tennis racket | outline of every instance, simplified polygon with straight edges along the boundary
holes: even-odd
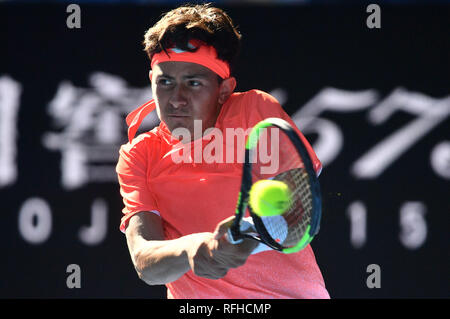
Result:
[[[234,244],[240,243],[245,237],[261,243],[253,253],[271,249],[285,253],[293,253],[305,248],[319,231],[321,216],[321,195],[319,182],[308,152],[300,137],[289,123],[279,118],[267,118],[254,126],[247,139],[245,147],[245,159],[243,166],[241,187],[237,202],[235,218],[228,231],[228,241]],[[249,203],[249,196],[252,185],[260,179],[273,179],[281,181],[287,184],[290,190],[290,207],[280,215],[263,217],[257,215]]]

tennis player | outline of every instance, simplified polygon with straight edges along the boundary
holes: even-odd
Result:
[[[132,261],[139,277],[149,285],[167,285],[167,298],[329,298],[322,275],[310,245],[298,253],[286,254],[270,250],[252,255],[257,243],[248,239],[234,246],[227,241],[225,235],[233,217],[241,180],[243,145],[226,138],[232,132],[246,132],[261,120],[270,117],[282,118],[295,125],[274,97],[260,90],[235,93],[236,79],[231,75],[239,49],[241,36],[230,18],[223,10],[208,5],[181,6],[165,14],[145,35],[145,49],[151,61],[150,77],[153,99],[127,116],[129,142],[121,147],[119,159],[116,169],[124,204],[120,230],[125,233]],[[224,153],[235,152],[227,160],[175,161],[173,155],[183,145],[204,150],[213,143],[217,146],[218,140],[223,149],[217,148],[213,157]],[[150,131],[135,136],[141,120],[155,108],[161,121],[159,126]],[[316,171],[320,172],[322,165],[308,144]],[[216,134],[207,134],[209,128],[221,132],[224,138],[218,139]],[[184,129],[184,138],[174,133]]]

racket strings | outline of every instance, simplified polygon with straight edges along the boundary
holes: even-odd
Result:
[[[252,162],[252,179],[253,183],[261,179],[272,179],[281,181],[287,184],[291,192],[291,202],[288,210],[281,215],[276,216],[260,217],[270,237],[284,247],[291,247],[297,245],[304,235],[311,220],[313,207],[312,194],[310,187],[309,176],[305,168],[304,162],[298,154],[298,151],[287,135],[282,132],[277,128],[272,127],[262,132],[256,149],[251,152],[250,159]],[[275,170],[271,170],[267,169],[270,163]],[[273,162],[268,162],[269,154]]]
[[[307,172],[302,168],[296,168],[280,174],[275,177],[274,179],[285,182],[289,187],[291,191],[291,203],[290,207],[282,216],[286,222],[287,226],[287,235],[285,239],[281,244],[286,247],[292,246],[296,245],[305,233],[310,222],[312,209],[312,197]],[[277,231],[282,233],[282,230]]]

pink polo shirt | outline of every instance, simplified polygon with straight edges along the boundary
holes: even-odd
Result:
[[[179,145],[179,141],[173,138],[164,122],[151,131],[140,135],[121,147],[119,161],[116,168],[124,204],[123,215],[119,229],[124,232],[131,216],[142,211],[155,211],[162,217],[165,239],[173,239],[197,232],[213,232],[219,222],[234,214],[237,197],[241,183],[242,161],[227,162],[225,153],[232,152],[235,159],[243,154],[242,149],[227,139],[227,128],[240,128],[246,130],[265,118],[272,117],[282,118],[295,125],[276,100],[267,93],[257,90],[252,90],[241,93],[233,93],[222,108],[215,125],[223,134],[223,161],[217,160],[213,161],[203,158],[201,162],[197,160],[190,162],[183,161],[175,163],[172,155]],[[268,251],[249,256],[245,265],[230,270],[225,277],[215,280],[200,277],[189,271],[177,280],[166,285],[168,289],[168,298],[314,298],[329,298],[322,275],[316,261],[312,248],[309,244],[304,250],[293,254],[284,254],[274,251]],[[199,147],[203,149],[216,140],[208,135],[191,143],[192,149]],[[320,172],[321,164],[311,147],[306,142],[316,170]],[[302,140],[306,140],[297,128]]]

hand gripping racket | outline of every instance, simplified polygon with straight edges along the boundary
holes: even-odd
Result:
[[[297,252],[307,246],[318,232],[320,227],[321,211],[321,195],[319,182],[311,160],[307,150],[301,139],[289,123],[279,118],[267,118],[256,125],[249,134],[246,142],[241,187],[237,202],[235,219],[228,231],[228,240],[232,243],[237,244],[245,238],[253,239],[263,244],[258,246],[256,252],[273,249],[285,253],[292,253]],[[287,184],[290,190],[290,207],[280,215],[259,217],[249,203],[249,196],[252,185],[262,179],[273,179],[281,181]],[[250,216],[245,218],[247,208]]]

